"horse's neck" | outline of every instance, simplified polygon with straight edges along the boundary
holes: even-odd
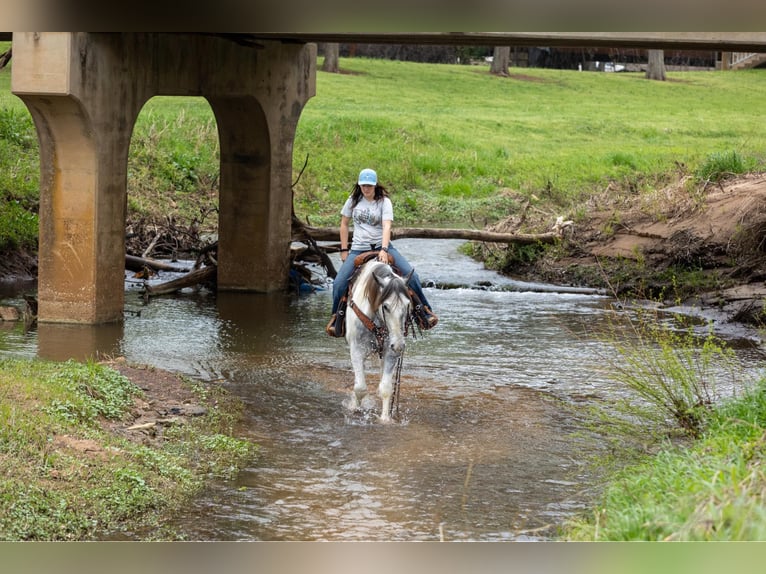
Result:
[[[372,305],[366,296],[367,291],[366,287],[369,282],[375,279],[371,276],[372,268],[363,269],[351,288],[350,298],[359,309],[361,311],[372,318]]]

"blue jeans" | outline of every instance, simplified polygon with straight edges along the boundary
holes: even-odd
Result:
[[[360,254],[370,250],[351,250],[336,275],[333,286],[333,299],[332,314],[336,313],[341,299],[346,292],[348,287],[349,280],[354,271],[354,259]],[[396,250],[392,244],[389,244],[389,255],[394,258],[394,265],[403,277],[407,275],[413,268],[405,258]],[[420,299],[422,303],[430,309],[432,308],[423,291],[417,272],[414,272],[409,282],[410,287]]]

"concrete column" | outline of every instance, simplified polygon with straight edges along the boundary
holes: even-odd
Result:
[[[34,119],[40,142],[41,164],[39,274],[38,278],[39,320],[43,322],[99,323],[121,320],[124,302],[124,237],[127,196],[127,160],[132,127],[143,104],[154,95],[187,95],[207,97],[218,120],[221,145],[221,172],[219,238],[219,290],[271,292],[286,286],[289,255],[293,136],[304,104],[315,94],[315,46],[274,41],[248,45],[228,36],[131,33],[110,34],[46,33],[14,33],[12,89],[27,105]]]
[[[14,33],[13,47],[15,58],[12,79],[12,90],[27,104],[36,125],[40,146],[41,169],[38,292],[38,320],[43,321],[93,324],[121,319],[123,311],[127,156],[132,125],[143,101],[134,90],[135,78],[125,70],[126,62],[119,59],[120,51],[94,49],[88,36],[69,33]]]
[[[306,102],[314,93],[316,48],[286,44],[256,50],[257,66],[248,72],[253,81],[241,96],[219,86],[210,86],[206,96],[215,114],[219,129],[221,158],[219,202],[218,290],[270,292],[286,288],[288,278],[291,229],[293,140],[300,115]]]

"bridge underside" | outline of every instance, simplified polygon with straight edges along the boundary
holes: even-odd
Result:
[[[292,147],[296,126],[305,103],[315,94],[315,46],[269,39],[253,43],[214,35],[131,33],[110,34],[106,33],[13,33],[12,91],[28,106],[39,134],[41,166],[38,313],[39,321],[94,324],[122,320],[124,301],[125,224],[127,207],[127,161],[132,128],[143,105],[154,95],[204,96],[210,103],[218,124],[220,142],[219,243],[218,287],[222,290],[267,292],[285,288],[288,274],[291,218]]]

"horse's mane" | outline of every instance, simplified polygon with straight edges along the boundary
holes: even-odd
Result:
[[[380,306],[385,300],[393,294],[398,293],[408,295],[406,284],[403,279],[394,273],[388,265],[377,265],[367,276],[366,285],[364,285],[364,296],[370,302],[372,314],[376,314]],[[379,284],[385,279],[390,277],[391,279],[382,289]]]

